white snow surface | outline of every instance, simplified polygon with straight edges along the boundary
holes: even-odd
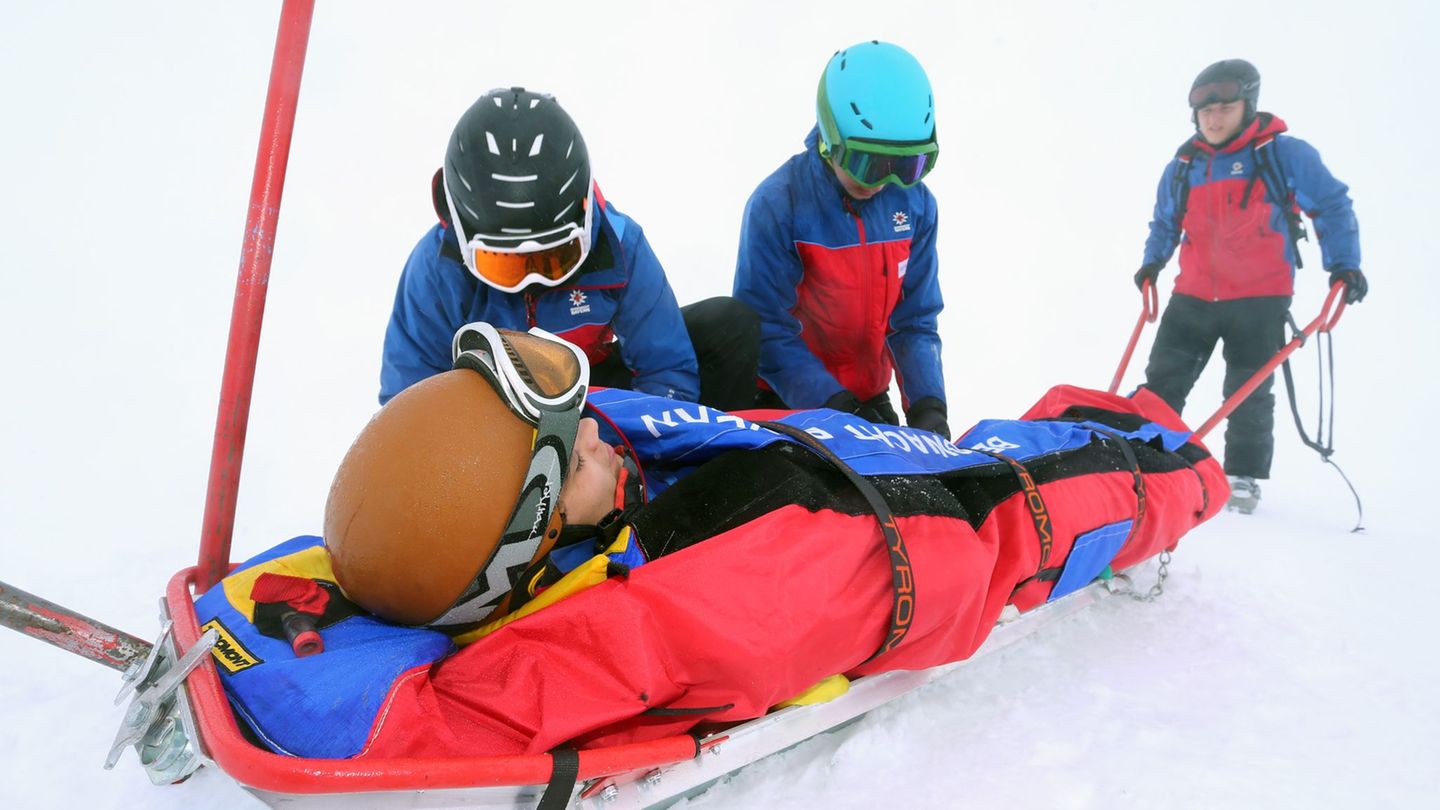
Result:
[[[1114,598],[832,733],[744,769],[686,807],[1431,807],[1440,788],[1440,661],[1434,628],[1436,256],[1429,193],[1440,187],[1434,150],[1437,7],[1421,2],[1006,3],[614,3],[321,3],[315,18],[275,252],[233,545],[238,560],[296,534],[317,532],[334,466],[375,408],[380,347],[398,273],[415,240],[434,220],[428,189],[455,118],[486,88],[516,84],[553,92],[583,127],[606,197],[643,225],[682,303],[729,292],[742,203],[762,178],[798,149],[812,122],[815,80],[832,51],[867,38],[901,42],[923,61],[933,81],[944,156],[928,182],[939,201],[944,348],[952,426],[1019,414],[1052,383],[1107,385],[1139,307],[1132,283],[1161,168],[1191,128],[1183,97],[1195,72],[1216,58],[1249,57],[1265,74],[1261,108],[1281,115],[1352,188],[1373,294],[1336,329],[1338,459],[1364,495],[1366,532],[1350,534],[1355,509],[1340,479],[1300,444],[1281,405],[1275,471],[1255,516],[1223,514],[1180,544],[1164,598],[1151,605]],[[241,3],[7,3],[1,11],[0,357],[0,579],[148,638],[165,581],[196,556],[227,327],[279,2]],[[152,787],[129,751],[114,772],[99,768],[123,710],[111,706],[117,674],[11,632],[0,632],[0,807],[251,807],[255,800],[213,769],[178,787]],[[1308,321],[1325,287],[1318,247],[1307,244],[1294,312]],[[1199,423],[1219,402],[1218,357],[1193,394],[1189,416]],[[1314,357],[1298,362],[1306,417],[1313,419]],[[1142,342],[1126,386],[1139,382],[1153,327]]]

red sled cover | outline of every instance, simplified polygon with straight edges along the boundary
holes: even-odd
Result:
[[[477,756],[543,753],[570,742],[582,748],[646,741],[685,732],[700,722],[753,719],[834,673],[857,676],[896,669],[921,669],[967,658],[984,642],[1008,602],[1026,610],[1046,600],[1056,580],[1043,578],[1035,516],[1020,488],[1002,476],[979,482],[901,481],[887,491],[914,570],[916,612],[906,640],[898,648],[870,660],[888,630],[893,598],[891,566],[874,515],[837,503],[817,506],[813,501],[742,510],[717,534],[504,626],[431,667],[413,671],[396,682],[361,758]],[[1184,534],[1219,511],[1229,490],[1221,467],[1194,439],[1176,454],[1139,446],[1141,461],[1134,469],[1112,460],[1086,468],[1084,451],[1034,474],[1053,534],[1048,566],[1063,566],[1077,538],[1103,527],[1125,527],[1111,565],[1118,570],[1174,547]],[[1132,399],[1084,389],[1057,386],[1025,414],[1025,419],[1135,417],[1179,431],[1188,430],[1173,411],[1143,389]]]

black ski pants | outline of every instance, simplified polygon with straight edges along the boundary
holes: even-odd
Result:
[[[752,408],[760,342],[759,318],[747,304],[728,296],[718,296],[681,307],[681,313],[698,361],[700,381],[699,403],[726,411]],[[617,350],[591,369],[591,383],[597,386],[630,389],[634,374],[624,365]]]
[[[1253,297],[1214,302],[1176,293],[1170,300],[1162,316],[1146,370],[1146,386],[1178,412],[1183,412],[1187,397],[1210,358],[1218,340],[1223,342],[1222,355],[1226,365],[1222,394],[1228,398],[1280,350],[1285,341],[1284,326],[1291,299],[1287,296]],[[1228,475],[1269,478],[1274,446],[1274,378],[1273,373],[1229,416],[1225,433],[1224,470]]]

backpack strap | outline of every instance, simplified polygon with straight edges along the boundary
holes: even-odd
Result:
[[[1303,269],[1303,261],[1299,249],[1299,241],[1308,241],[1308,235],[1296,203],[1294,192],[1288,187],[1275,150],[1276,135],[1269,135],[1252,146],[1255,164],[1251,179],[1241,203],[1243,209],[1246,205],[1256,179],[1263,181],[1273,202],[1281,209],[1285,219],[1296,267]]]
[[[1177,234],[1182,231],[1182,225],[1187,209],[1190,190],[1189,171],[1193,158],[1200,150],[1194,139],[1190,137],[1177,150],[1175,156],[1175,167],[1171,180],[1172,197],[1176,200],[1176,213],[1174,223]]]

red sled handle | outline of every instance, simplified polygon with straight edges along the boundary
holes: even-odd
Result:
[[[281,11],[257,157],[234,300],[214,438],[198,561],[198,590],[207,590],[229,572],[229,557],[254,376],[278,218],[315,0],[285,0]]]
[[[1329,332],[1336,326],[1346,306],[1344,295],[1345,283],[1337,281],[1331,288],[1317,317],[1312,321],[1222,404],[1214,414],[1193,433],[1196,438],[1201,440],[1221,421],[1227,417],[1260,385],[1273,374],[1276,368],[1305,343],[1306,339],[1317,332]]]
[[[1140,291],[1142,296],[1142,310],[1130,337],[1119,365],[1108,389],[1111,394],[1117,393],[1121,382],[1145,325],[1156,321],[1159,313],[1158,293],[1152,280],[1147,279],[1143,283]]]

